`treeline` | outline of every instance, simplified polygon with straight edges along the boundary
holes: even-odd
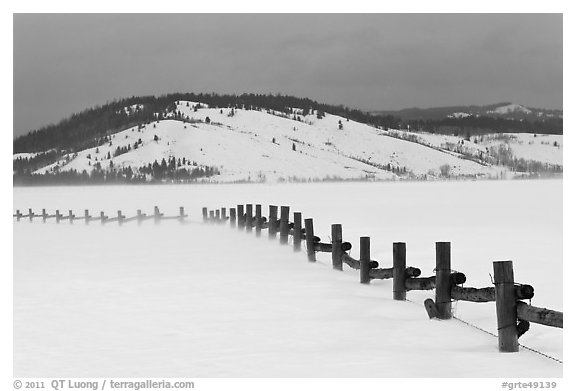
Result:
[[[563,166],[561,165],[542,162],[521,158],[517,158],[513,153],[512,149],[506,144],[501,144],[496,147],[494,146],[490,148],[488,153],[484,160],[492,164],[509,167],[513,171],[524,173],[552,173],[557,174],[563,172]]]
[[[38,169],[46,166],[52,163],[57,160],[61,157],[61,153],[55,150],[49,150],[51,151],[43,152],[31,157],[19,157],[13,160],[13,171],[17,174],[21,174],[30,173]]]
[[[40,152],[50,149],[65,150],[73,152],[101,145],[101,139],[119,131],[130,127],[153,121],[157,117],[156,113],[160,113],[165,116],[168,105],[154,97],[134,97],[115,101],[75,114],[57,124],[49,125],[14,139],[13,144],[13,153],[26,152]],[[134,105],[140,105],[134,110],[126,112],[125,108]]]
[[[563,118],[546,118],[541,120],[531,121],[497,118],[482,116],[469,116],[461,118],[446,118],[434,120],[411,120],[402,122],[401,127],[405,129],[409,126],[409,130],[417,132],[422,131],[466,137],[473,135],[479,135],[493,133],[524,133],[555,134],[559,135],[563,134]]]
[[[131,167],[117,168],[111,163],[108,170],[103,170],[100,163],[96,164],[90,173],[86,170],[78,171],[74,169],[62,171],[56,170],[42,174],[22,173],[13,175],[13,183],[18,186],[31,185],[63,185],[94,184],[167,183],[190,183],[219,174],[221,173],[216,167],[198,166],[195,162],[191,162],[181,159],[170,158],[167,162],[164,158],[160,163],[158,161],[136,168]],[[193,168],[185,168],[186,164]]]
[[[220,174],[219,170],[214,167],[202,166],[198,166],[196,162],[192,162],[183,158],[178,158],[172,157],[167,160],[163,158],[160,163],[156,160],[152,163],[145,166],[141,166],[137,171],[138,174],[150,177],[152,181],[161,181],[165,180],[183,182],[192,181],[200,178],[209,177]],[[194,168],[186,168],[186,166],[191,166]]]

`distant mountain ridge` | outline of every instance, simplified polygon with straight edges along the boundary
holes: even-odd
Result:
[[[510,102],[499,103],[480,106],[476,105],[448,106],[443,107],[421,108],[409,108],[398,110],[383,110],[370,112],[376,115],[391,115],[399,118],[404,121],[417,120],[438,120],[446,118],[454,118],[455,113],[467,114],[471,116],[481,116],[495,118],[501,118],[517,120],[535,121],[546,119],[560,119],[564,116],[562,110],[550,109],[533,108]]]

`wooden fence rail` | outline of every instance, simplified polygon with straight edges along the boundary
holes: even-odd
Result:
[[[392,267],[379,269],[379,262],[370,258],[370,237],[365,236],[360,238],[360,256],[358,260],[346,253],[352,249],[352,243],[343,241],[342,228],[341,224],[332,224],[331,229],[331,242],[322,242],[314,233],[313,218],[306,218],[302,227],[302,212],[293,212],[293,222],[289,221],[290,207],[280,206],[280,217],[278,221],[278,206],[270,204],[268,222],[262,215],[262,206],[256,203],[254,216],[252,216],[252,205],[239,205],[235,208],[230,208],[230,226],[251,231],[254,226],[259,237],[261,230],[268,229],[268,238],[275,239],[279,231],[281,244],[287,244],[292,235],[294,251],[300,251],[302,241],[306,242],[307,258],[309,262],[316,262],[316,252],[331,253],[333,269],[341,271],[344,264],[360,272],[360,283],[369,284],[372,279],[392,279],[393,300],[406,300],[407,292],[417,290],[435,290],[435,299],[424,300],[424,306],[430,318],[448,319],[452,317],[452,301],[487,302],[496,302],[499,348],[503,352],[511,352],[518,351],[518,338],[529,329],[530,322],[563,329],[563,313],[533,306],[522,301],[532,299],[535,291],[531,285],[514,283],[512,261],[494,262],[495,286],[482,288],[462,287],[466,280],[465,274],[451,269],[451,242],[436,242],[436,266],[434,275],[427,277],[420,277],[421,269],[406,265],[406,243],[400,242],[392,243]],[[224,222],[227,218],[218,218],[211,213],[210,220]],[[203,208],[203,219],[207,222],[207,208]],[[15,217],[19,218],[24,217],[17,211]]]

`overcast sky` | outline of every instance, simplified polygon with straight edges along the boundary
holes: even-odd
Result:
[[[486,104],[509,101],[535,107],[562,109],[562,16],[558,14],[353,14],[274,15],[258,14],[227,15],[83,14],[15,14],[14,19],[14,136],[60,120],[73,113],[113,99],[135,95],[157,95],[170,92],[281,93],[367,110],[471,104]]]

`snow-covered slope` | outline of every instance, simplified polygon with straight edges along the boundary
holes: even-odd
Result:
[[[13,154],[13,160],[20,159],[28,159],[33,158],[38,155],[38,153],[30,152],[26,152],[22,153],[19,153]]]
[[[422,144],[428,145],[449,151],[453,151],[478,157],[485,156],[486,153],[503,147],[510,150],[513,156],[519,159],[531,160],[543,163],[563,166],[563,135],[555,135],[519,133],[512,133],[490,134],[479,136],[471,136],[470,141],[461,137],[449,135],[434,134],[423,132],[397,132],[400,137],[410,137],[415,139]]]
[[[36,171],[38,173],[71,170],[91,172],[97,164],[105,170],[112,166],[117,169],[129,167],[134,170],[164,158],[185,159],[184,168],[193,165],[216,167],[221,173],[209,180],[220,182],[246,181],[302,181],[336,179],[395,179],[399,176],[420,178],[441,176],[441,167],[449,167],[450,176],[500,177],[507,168],[479,163],[444,147],[442,139],[450,136],[426,135],[424,144],[405,139],[408,132],[383,130],[327,113],[320,119],[316,112],[303,116],[301,110],[296,109],[292,115],[255,110],[210,108],[197,102],[179,101],[170,118],[137,127],[133,127],[112,135],[109,143],[84,150]],[[546,162],[562,162],[562,153],[556,151],[553,158],[548,157],[549,151],[545,151],[542,159]],[[129,148],[128,152],[113,156],[117,148]],[[476,149],[487,146],[470,143]]]
[[[532,111],[523,106],[518,104],[512,104],[514,103],[498,107],[491,111],[487,111],[490,113],[501,114],[506,114],[516,112],[522,112],[528,114]]]

